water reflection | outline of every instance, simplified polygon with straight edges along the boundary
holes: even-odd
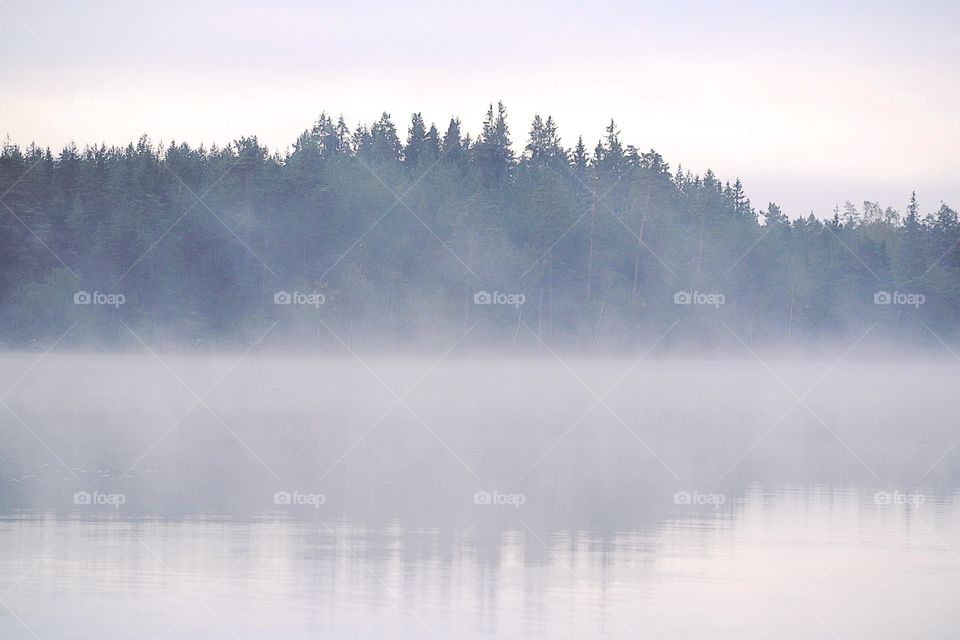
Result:
[[[479,520],[454,528],[407,527],[399,521],[373,527],[344,517],[333,520],[278,518],[85,518],[22,513],[0,520],[0,592],[7,607],[0,616],[2,638],[217,638],[486,638],[787,637],[806,638],[951,637],[960,620],[956,605],[960,591],[960,499],[955,495],[926,496],[920,504],[878,504],[873,489],[795,486],[766,491],[756,486],[721,507],[676,506],[651,526],[638,529],[545,529],[527,524],[521,512],[506,526]]]
[[[169,357],[168,369],[151,357],[51,355],[38,363],[23,355],[3,354],[0,373],[9,387],[0,428],[0,639],[35,640],[338,638],[851,638],[952,637],[960,622],[960,529],[955,364],[920,362],[771,362],[772,372],[754,360],[724,363],[583,361],[509,361],[384,359],[365,362],[393,389],[412,389],[401,404],[356,360],[248,357],[232,369],[228,358]],[[201,407],[193,397],[216,382]],[[804,392],[802,404],[784,386]]]

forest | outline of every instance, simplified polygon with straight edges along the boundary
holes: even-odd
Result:
[[[491,105],[475,138],[453,117],[442,131],[417,114],[402,128],[386,113],[370,125],[351,126],[324,113],[284,154],[245,136],[223,147],[152,142],[146,137],[122,147],[72,144],[59,151],[5,141],[0,158],[0,344],[6,348],[45,348],[57,342],[78,345],[170,344],[199,349],[286,340],[295,345],[414,345],[463,337],[483,344],[642,350],[654,343],[775,346],[860,339],[865,333],[904,344],[956,342],[960,323],[960,222],[946,202],[922,208],[916,194],[904,194],[903,210],[873,202],[839,203],[830,216],[788,216],[774,202],[755,208],[740,181],[673,168],[659,153],[626,143],[612,120],[597,145],[563,144],[554,118],[535,116],[522,144],[514,141],[503,104]]]

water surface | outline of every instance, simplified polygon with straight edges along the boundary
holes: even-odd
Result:
[[[10,354],[2,357],[6,410],[0,419],[0,637],[16,639],[211,638],[846,638],[953,637],[960,626],[960,519],[955,384],[957,367],[949,363],[870,361],[604,361],[540,359],[297,359],[260,357],[46,356]]]

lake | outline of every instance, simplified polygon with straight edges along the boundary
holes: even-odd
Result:
[[[210,356],[11,353],[0,356],[0,548],[0,637],[5,639],[320,638],[954,638],[960,625],[960,405],[956,360],[830,357],[600,360],[550,355],[507,357],[438,353],[428,357],[280,357],[253,353]]]

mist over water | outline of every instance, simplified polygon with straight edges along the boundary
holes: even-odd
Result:
[[[621,1],[489,3],[127,2],[51,3],[0,1],[0,640],[315,640],[956,639],[960,633],[960,256],[957,4],[731,3],[719,7]]]
[[[737,493],[754,484],[822,483],[899,488],[949,486],[957,482],[954,417],[960,400],[953,392],[957,363],[848,357],[842,360],[729,358],[707,361],[671,358],[617,359],[569,358],[553,354],[507,358],[449,354],[435,357],[273,356],[260,354],[205,356],[63,354],[38,359],[34,354],[3,355],[8,410],[3,417],[7,457],[3,466],[7,505],[72,505],[69,489],[124,492],[126,513],[259,514],[270,510],[274,491],[324,492],[324,512],[352,512],[385,519],[404,516],[418,520],[470,514],[474,491],[524,491],[530,494],[522,509],[566,522],[603,513],[626,524],[635,516],[616,507],[626,504],[687,488]]]
[[[220,354],[216,355],[51,353],[47,355],[7,353],[1,357],[4,395],[0,539],[0,596],[24,622],[0,612],[2,637],[88,638],[140,638],[144,629],[170,638],[352,637],[611,637],[763,637],[894,637],[907,632],[942,638],[959,622],[955,606],[960,574],[955,552],[959,534],[956,361],[836,353],[833,358],[735,355],[705,359],[659,355],[642,358],[591,358],[551,353],[486,356],[456,349],[424,356]]]

